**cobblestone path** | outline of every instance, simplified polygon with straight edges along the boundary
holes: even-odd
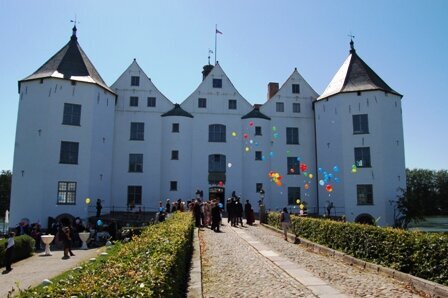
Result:
[[[335,297],[335,295],[320,294],[303,284],[257,250],[251,243],[260,243],[276,253],[281,257],[283,257],[327,284],[344,295],[336,295],[341,297],[421,297],[413,292],[404,284],[398,281],[382,275],[352,267],[336,259],[311,252],[299,245],[284,241],[281,235],[259,225],[234,228],[227,225],[221,227],[221,233],[217,233],[205,228],[200,231],[199,235],[201,247],[203,292],[204,297]]]

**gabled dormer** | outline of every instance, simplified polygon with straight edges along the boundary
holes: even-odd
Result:
[[[349,55],[335,75],[323,93],[317,100],[325,99],[337,94],[344,93],[370,91],[378,90],[397,95],[401,97],[399,93],[394,90],[379,77],[358,55],[355,49],[353,40],[350,41],[350,50]]]
[[[203,75],[203,80],[191,95],[181,103],[182,108],[191,113],[222,113],[243,115],[249,112],[252,108],[251,104],[240,94],[221,67],[217,62],[215,66],[209,65],[204,66]]]
[[[293,72],[280,88],[278,83],[274,83],[272,82],[268,84],[268,101],[259,109],[264,113],[270,116],[276,115],[277,116],[283,116],[281,115],[289,116],[297,114],[303,114],[304,111],[311,112],[311,105],[318,95],[308,83],[300,74],[296,67]]]
[[[165,112],[173,108],[173,103],[165,96],[161,93],[142,69],[137,62],[135,58],[130,66],[125,70],[111,87],[119,96],[117,107],[120,108],[144,111],[148,111]]]

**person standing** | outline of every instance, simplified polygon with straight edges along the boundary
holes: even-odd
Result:
[[[99,218],[101,214],[102,206],[101,198],[100,200],[98,197],[96,204],[96,217]]]
[[[250,200],[246,200],[246,202],[244,206],[244,210],[245,216],[247,223],[248,225],[250,221],[249,218],[250,215],[249,214],[252,207],[249,201]]]
[[[216,232],[220,232],[221,213],[218,203],[214,202],[211,211],[211,216],[212,220],[211,229]]]
[[[286,206],[281,213],[281,217],[280,219],[284,235],[284,240],[288,241],[287,240],[287,233],[291,223],[290,215],[288,212]]]
[[[14,232],[10,232],[9,235],[9,239],[8,237],[7,244],[5,254],[5,261],[4,261],[6,269],[5,273],[9,273],[12,269],[11,264],[12,266],[13,256],[13,252],[15,243],[14,240],[15,233]]]
[[[168,197],[166,200],[166,205],[165,209],[167,214],[171,213],[171,205],[170,200]]]

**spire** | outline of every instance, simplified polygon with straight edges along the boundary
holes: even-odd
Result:
[[[351,54],[356,53],[356,51],[354,47],[354,43],[353,38],[356,37],[352,35],[348,35],[351,37],[350,45],[350,49],[349,53]]]
[[[76,31],[77,33],[76,23],[72,29],[72,33],[71,40],[77,40]]]

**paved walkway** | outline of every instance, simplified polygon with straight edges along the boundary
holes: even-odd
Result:
[[[282,235],[258,225],[234,228],[227,224],[226,220],[221,233],[216,233],[208,229],[201,229],[199,236],[201,245],[203,296],[208,297],[373,297],[421,297],[409,290],[405,284],[385,276],[348,265],[336,259],[311,252],[300,246],[284,240]]]
[[[18,288],[25,289],[39,285],[44,279],[50,279],[77,266],[93,257],[96,257],[106,249],[104,247],[99,249],[77,250],[73,250],[75,255],[69,259],[65,260],[62,259],[63,251],[57,250],[52,252],[53,256],[43,256],[43,253],[38,253],[27,259],[12,264],[13,270],[6,274],[0,275],[0,297],[7,297],[10,290],[15,289],[13,293],[18,293]],[[3,273],[4,267],[1,270]]]

